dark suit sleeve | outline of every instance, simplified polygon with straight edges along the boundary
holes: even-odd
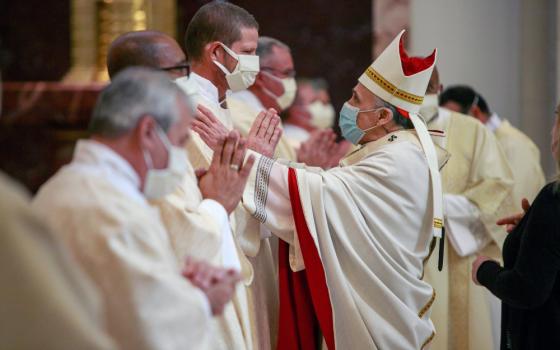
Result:
[[[516,308],[529,309],[539,307],[549,299],[552,290],[560,268],[560,199],[553,193],[553,186],[547,185],[539,195],[535,201],[528,215],[527,221],[523,228],[521,240],[515,264],[512,269],[506,269],[491,260],[482,264],[476,274],[479,282],[505,303]]]

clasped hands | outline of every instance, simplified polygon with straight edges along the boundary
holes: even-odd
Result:
[[[213,315],[220,315],[223,311],[225,306],[233,297],[236,288],[236,284],[241,280],[241,276],[236,270],[217,267],[213,266],[208,263],[188,257],[185,261],[182,274],[186,278],[195,286],[199,288],[206,296],[209,302],[211,309]]]

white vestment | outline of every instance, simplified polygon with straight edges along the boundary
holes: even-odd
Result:
[[[244,348],[251,349],[264,349],[274,347],[275,334],[271,334],[271,328],[267,319],[268,315],[267,310],[274,301],[268,302],[268,295],[274,295],[273,286],[263,284],[269,277],[269,271],[273,269],[273,253],[268,241],[260,228],[260,223],[249,215],[240,204],[231,216],[231,221],[242,272],[244,278],[245,290],[239,290],[233,301],[236,308],[240,330],[232,336],[236,339],[244,339]],[[208,80],[195,73],[191,73],[189,77],[176,80],[177,84],[193,99],[196,105],[200,104],[211,110],[214,114],[227,129],[231,130],[234,126],[229,108],[223,108],[219,100],[218,89]],[[192,132],[192,136],[187,146],[188,155],[194,168],[208,168],[213,155],[212,149],[205,144],[198,134]]]
[[[210,347],[212,331],[210,306],[204,293],[189,283],[182,275],[170,245],[169,238],[161,221],[158,210],[150,206],[140,191],[140,179],[129,163],[109,148],[95,141],[83,140],[78,142],[72,162],[63,168],[42,187],[33,202],[33,206],[51,224],[59,238],[72,253],[78,263],[93,281],[102,295],[107,331],[122,349],[179,349],[190,348],[205,349]]]
[[[526,198],[531,202],[542,188],[545,184],[545,177],[540,162],[540,152],[538,148],[530,138],[514,127],[506,120],[500,119],[498,115],[494,113],[489,119],[486,125],[495,135],[503,150],[507,158],[513,173],[514,182],[513,195],[514,201],[518,207],[522,199]]]
[[[438,295],[433,306],[432,319],[436,329],[436,336],[433,345],[434,350],[459,350],[492,349],[499,340],[496,336],[499,329],[499,301],[484,289],[473,284],[471,278],[471,264],[477,254],[488,255],[495,259],[501,259],[501,247],[506,234],[504,229],[494,223],[501,217],[511,213],[512,209],[511,191],[513,184],[511,171],[504,155],[494,136],[479,122],[473,118],[435,106],[423,106],[421,113],[428,121],[429,127],[444,131],[447,136],[445,143],[440,145],[450,153],[450,159],[442,173],[442,179],[446,209],[445,213],[446,233],[450,244],[445,251],[443,272],[437,271],[436,264],[430,262],[426,268],[426,281],[432,285]]]
[[[243,197],[244,205],[275,234],[289,244],[289,265],[293,271],[305,270],[316,313],[327,345],[335,344],[338,349],[424,349],[435,335],[430,316],[430,307],[435,297],[432,287],[422,280],[425,260],[429,257],[432,238],[433,212],[428,164],[416,135],[413,131],[399,131],[369,143],[343,160],[340,167],[325,171],[315,168],[289,168],[268,158],[259,156],[251,175]],[[281,283],[281,314],[286,311],[282,295],[289,293]],[[280,324],[281,328],[291,325]]]
[[[83,273],[46,224],[30,207],[28,195],[16,184],[0,173],[0,325],[0,349],[85,349],[91,350],[116,348],[104,330],[102,308],[96,289]]]
[[[285,122],[284,127],[284,133],[286,137],[290,140],[290,142],[295,149],[299,148],[301,144],[306,141],[310,138],[310,132],[299,126]]]

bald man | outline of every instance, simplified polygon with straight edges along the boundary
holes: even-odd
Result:
[[[513,178],[506,159],[494,136],[481,123],[465,115],[438,107],[438,95],[442,89],[437,69],[433,70],[421,112],[431,129],[443,130],[448,135],[444,144],[440,144],[452,155],[442,173],[442,180],[446,210],[445,225],[451,248],[446,250],[444,268],[441,272],[437,271],[435,263],[429,261],[425,271],[425,280],[432,285],[438,294],[433,306],[432,319],[437,332],[432,349],[438,350],[453,349],[461,350],[494,348],[499,342],[491,332],[500,324],[491,316],[500,314],[492,311],[492,306],[499,307],[496,299],[483,289],[477,287],[470,282],[471,261],[479,254],[492,254],[493,258],[500,259],[501,255],[500,251],[505,234],[503,229],[495,225],[496,220],[509,211],[509,197],[512,190]]]
[[[114,40],[109,49],[107,60],[107,66],[110,78],[114,77],[117,73],[126,68],[132,66],[143,66],[158,69],[167,72],[173,80],[188,75],[189,69],[185,54],[177,42],[172,38],[166,34],[156,31],[135,31],[126,33]]]
[[[209,261],[218,266],[235,268],[244,271],[243,264],[240,260],[241,253],[235,245],[230,227],[230,221],[225,203],[208,197],[209,190],[202,185],[200,189],[192,165],[189,161],[189,170],[183,181],[182,186],[163,199],[151,202],[159,211],[179,264],[188,256]],[[186,67],[185,54],[174,39],[163,33],[154,31],[136,31],[121,35],[111,44],[107,59],[109,73],[111,77],[130,66],[144,66],[166,71],[171,79],[185,76],[187,72],[177,68]],[[213,336],[220,349],[231,348],[235,349],[249,348],[243,331],[248,327],[237,312],[239,302],[237,295],[231,304],[226,305],[223,314],[213,319]],[[230,184],[223,181],[215,192],[226,193]],[[244,287],[239,285],[237,293],[244,294]]]

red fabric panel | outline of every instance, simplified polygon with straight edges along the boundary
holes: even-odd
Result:
[[[298,350],[317,349],[321,347],[318,341],[319,325],[314,312],[306,276],[305,271],[295,272],[292,271],[289,264],[289,244],[281,240],[279,242],[279,277],[280,299],[279,325],[277,345],[277,349],[282,350]]]
[[[399,44],[399,49],[401,61],[402,68],[405,76],[410,76],[425,70],[433,65],[435,60],[436,50],[433,51],[432,54],[426,57],[409,57],[404,47],[403,39],[404,35],[402,35]]]
[[[293,168],[289,169],[288,179],[290,198],[294,220],[299,239],[299,242],[306,267],[305,272],[317,318],[324,338],[329,349],[335,350],[333,319],[332,308],[322,262],[312,237],[305,220],[303,209],[301,204],[296,172]]]

